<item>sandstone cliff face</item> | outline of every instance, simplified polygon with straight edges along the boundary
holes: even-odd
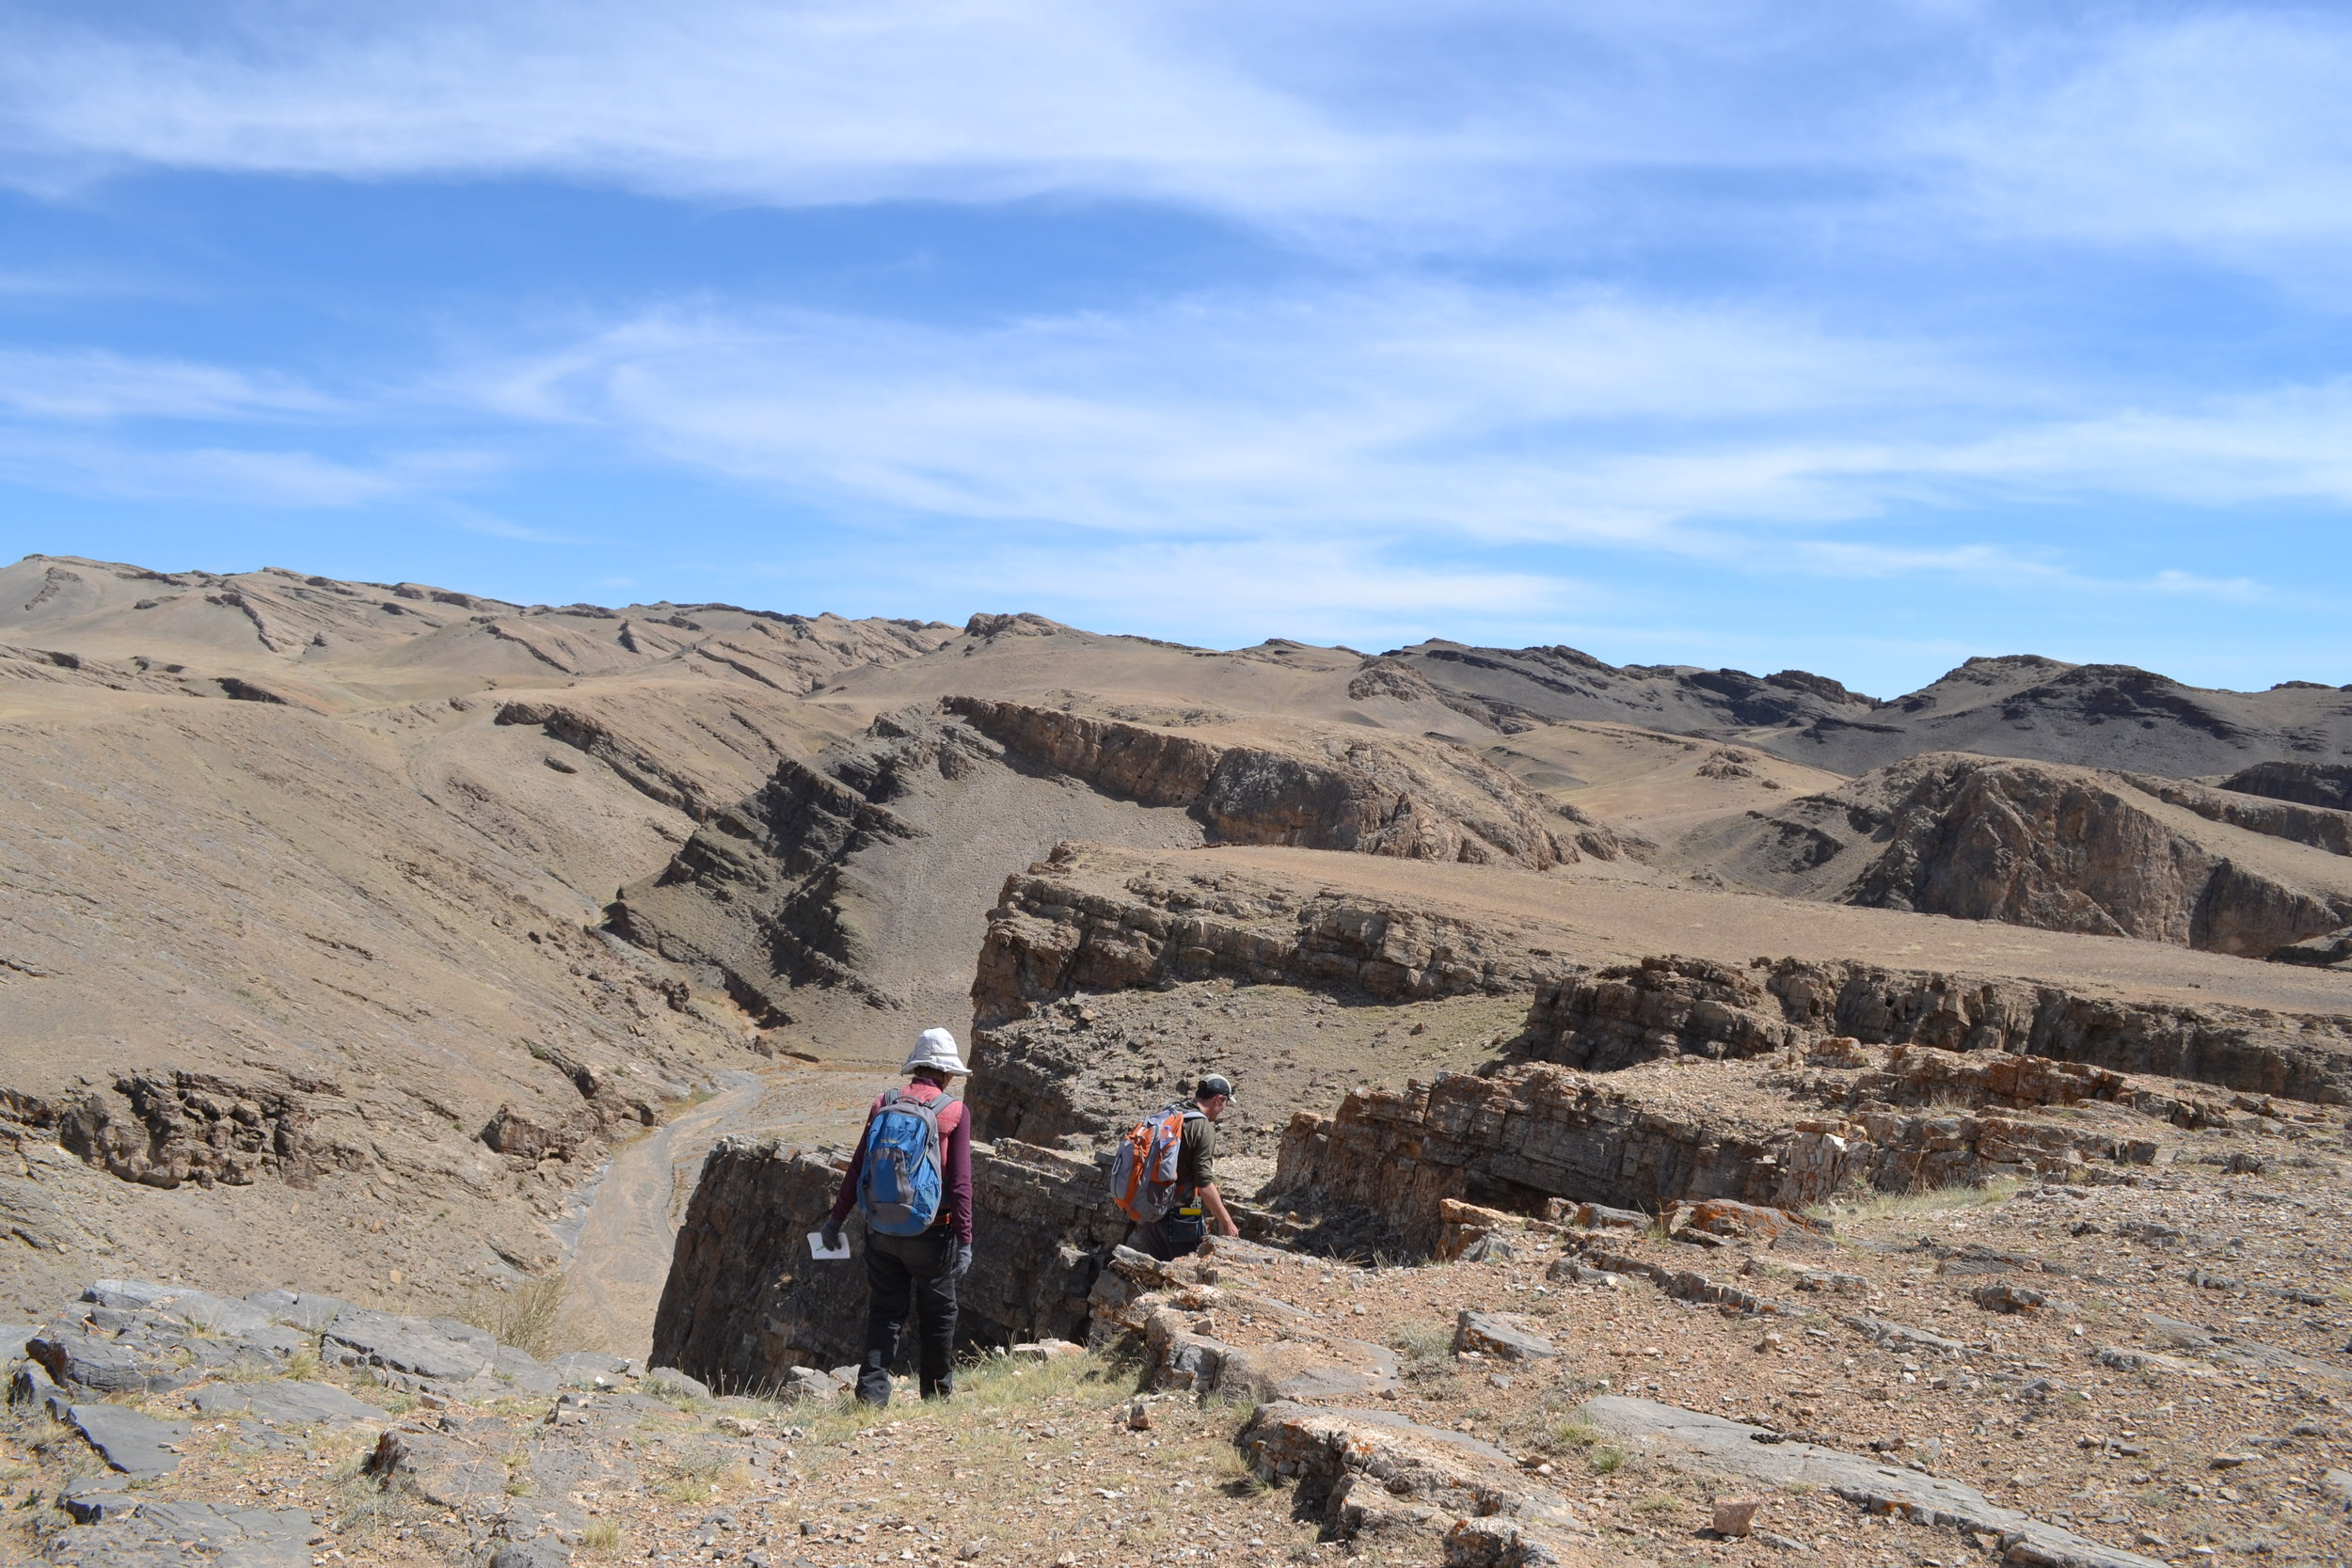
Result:
[[[2156,1156],[2156,1142],[1995,1113],[1906,1116],[1891,1110],[1816,1111],[1740,1093],[1756,1085],[1715,1077],[1728,1069],[1704,1069],[1708,1083],[1595,1078],[1548,1065],[1524,1065],[1486,1074],[1450,1073],[1402,1089],[1352,1092],[1332,1116],[1303,1111],[1291,1119],[1263,1203],[1328,1221],[1334,1238],[1389,1235],[1393,1247],[1424,1253],[1436,1245],[1447,1199],[1537,1213],[1552,1199],[1658,1213],[1676,1201],[1713,1198],[1797,1209],[1856,1184],[1903,1192],[2043,1171],[2080,1172],[2089,1161],[2143,1164]]]
[[[854,1211],[844,1229],[855,1256],[850,1261],[815,1261],[805,1241],[829,1212],[845,1164],[830,1151],[800,1151],[765,1139],[724,1139],[707,1155],[682,1225],[654,1328],[653,1365],[672,1365],[721,1390],[764,1392],[775,1388],[793,1367],[830,1369],[860,1358],[866,1313],[863,1223]],[[959,1337],[964,1344],[1002,1345],[1048,1338],[1085,1340],[1089,1309],[1089,1297],[1104,1259],[1130,1227],[1104,1196],[1104,1178],[1093,1162],[1010,1142],[974,1145],[975,1227],[984,1241],[959,1289]]]
[[[975,1022],[985,1030],[1028,1015],[1037,1006],[1083,990],[1134,990],[1168,979],[1233,978],[1344,991],[1390,1000],[1519,990],[1532,987],[1539,966],[1534,954],[1503,933],[1432,912],[1336,894],[1308,895],[1286,884],[1224,870],[1187,873],[1161,863],[1090,847],[1063,846],[1043,864],[1007,879],[998,905],[992,912],[972,990]]]
[[[1530,1056],[1583,1070],[1610,1071],[1651,1060],[1686,1054],[1742,1058],[1786,1049],[1804,1037],[1804,1031],[1788,1023],[1754,972],[1702,959],[1660,956],[1582,975],[1549,979],[1537,990],[1517,1049]]]
[[[2235,773],[2222,782],[2222,789],[2335,811],[2352,812],[2352,764],[2280,760],[2262,763]]]
[[[1330,726],[1293,723],[1247,740],[1220,728],[1206,738],[1024,705],[952,696],[944,704],[991,737],[1097,786],[1149,804],[1183,807],[1200,818],[1214,842],[1282,845],[1416,859],[1520,864],[1538,871],[1590,854],[1611,860],[1627,852],[1625,843],[1601,825],[1525,788],[1506,773],[1462,748],[1385,732],[1343,732]]]
[[[1714,851],[1713,863],[1753,884],[1862,905],[2167,942],[2254,957],[2352,921],[2352,869],[2336,854],[2297,848],[2295,839],[2331,852],[2337,840],[2352,843],[2352,823],[2306,808],[2239,806],[2218,793],[2079,768],[1931,753],[1757,817]]]
[[[2352,1101],[2352,1022],[2338,1015],[2290,1016],[2221,1006],[2195,1008],[2083,994],[2054,986],[1890,968],[1867,963],[1758,959],[1745,969],[1666,955],[1597,973],[1548,979],[1537,990],[1514,1052],[1529,1058],[1602,1071],[1679,1055],[1743,1059],[1840,1035],[1874,1044],[1914,1044],[1968,1053],[2008,1053],[2325,1103]]]

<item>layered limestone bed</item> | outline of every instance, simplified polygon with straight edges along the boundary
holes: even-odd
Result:
[[[2352,1024],[2341,1014],[2284,1015],[2255,1008],[2136,1004],[2052,985],[1886,968],[1872,963],[1756,959],[1742,967],[1670,956],[1653,956],[1639,962],[1546,982],[1536,991],[1517,1048],[1523,1054],[1600,1071],[1677,1053],[1740,1058],[1840,1035],[1875,1044],[1920,1044],[1956,1051],[2011,1053],[2201,1082],[2230,1089],[2337,1105],[2352,1099]]]
[[[1717,1198],[1795,1210],[1853,1191],[1904,1194],[2028,1178],[2108,1184],[2182,1162],[2264,1166],[2274,1161],[2334,1180],[2343,1169],[2328,1148],[2342,1116],[2324,1109],[2028,1058],[1899,1047],[1885,1053],[1834,1039],[1818,1052],[1708,1065],[1687,1057],[1602,1075],[1530,1063],[1349,1095],[1334,1114],[1297,1113],[1283,1135],[1275,1176],[1260,1200],[1334,1246],[1426,1253],[1439,1243],[1445,1203],[1461,1199],[1536,1214],[1588,1204],[1661,1214],[1677,1202]]]

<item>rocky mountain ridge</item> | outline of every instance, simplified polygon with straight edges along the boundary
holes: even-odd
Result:
[[[1794,670],[1759,677],[1739,670],[1706,671],[1685,666],[1613,666],[1565,646],[1504,650],[1433,641],[1386,653],[1385,663],[1418,675],[1451,705],[1481,712],[1505,733],[1568,720],[1599,720],[1747,743],[1793,760],[1851,775],[1924,752],[1949,751],[2188,777],[2230,773],[2265,761],[2334,761],[2352,752],[2352,688],[2290,680],[2261,693],[2194,689],[2148,671],[2122,665],[2073,665],[2034,655],[1972,658],[1919,690],[1883,701],[1851,692],[1837,681]]]
[[[2053,765],[1938,752],[1907,759],[1821,795],[1806,797],[1694,836],[1679,847],[1678,860],[1737,877],[1747,885],[1864,905],[2161,942],[2261,958],[2310,937],[2352,926],[2352,814],[2190,783]]]

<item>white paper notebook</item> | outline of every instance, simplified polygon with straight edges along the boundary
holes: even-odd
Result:
[[[846,1259],[851,1256],[846,1235],[835,1249],[827,1250],[823,1243],[822,1231],[809,1233],[808,1241],[812,1258],[818,1259]]]

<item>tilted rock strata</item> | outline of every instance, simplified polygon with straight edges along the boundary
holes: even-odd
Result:
[[[2222,781],[2221,789],[2327,809],[2352,813],[2352,764],[2338,763],[2328,764],[2283,760],[2262,763],[2241,770]]]
[[[1871,1457],[1837,1451],[1710,1414],[1685,1410],[1645,1400],[1605,1395],[1580,1407],[1580,1418],[1661,1461],[1767,1487],[1823,1487],[1876,1513],[1899,1515],[1917,1525],[1982,1533],[1999,1539],[2006,1561],[2039,1568],[2157,1568],[2156,1560],[2091,1541],[2073,1531],[1993,1502],[1973,1487],[1944,1478],[1898,1469]]]
[[[2334,850],[2337,825],[2305,808],[2270,810],[2215,803],[2219,793],[2161,786],[2124,775],[2054,765],[1934,752],[1894,765],[1832,792],[1801,800],[1757,818],[1715,853],[1715,864],[1762,885],[1859,905],[2101,935],[2123,936],[2254,957],[2352,921],[2352,874]],[[2288,846],[2298,839],[2328,851],[2312,855]],[[2198,804],[2196,810],[2160,799],[2160,791]]]
[[[1632,1094],[1610,1081],[1532,1064],[1484,1075],[1451,1073],[1398,1090],[1351,1092],[1334,1115],[1295,1114],[1284,1136],[1265,1201],[1273,1207],[1363,1215],[1403,1247],[1426,1253],[1437,1244],[1446,1199],[1462,1199],[1526,1212],[1553,1197],[1655,1212],[1677,1200],[1718,1197],[1789,1209],[1818,1202],[1851,1185],[1899,1190],[1980,1182],[1998,1176],[2080,1170],[2087,1160],[2144,1164],[2157,1153],[2153,1141],[2124,1142],[2100,1132],[1995,1115],[1906,1116],[1881,1112],[1771,1117],[1755,1111],[1733,1113]]]
[[[1133,990],[1166,979],[1218,976],[1345,991],[1391,1000],[1522,990],[1534,985],[1538,961],[1526,947],[1495,931],[1444,916],[1332,893],[1308,895],[1267,879],[1214,870],[1196,872],[1082,846],[1062,846],[1049,862],[1007,879],[981,952],[973,990],[975,1022],[984,1030],[1026,1016],[1039,1005],[1082,990]]]
[[[1679,1054],[1742,1059],[1828,1037],[1850,1037],[1874,1045],[1913,1043],[1968,1053],[2002,1052],[2210,1084],[2234,1090],[2331,1104],[2352,1098],[2352,1023],[2341,1016],[2282,1015],[2223,1006],[2191,1007],[2083,994],[2054,986],[1897,969],[1852,961],[1756,960],[1744,969],[1667,954],[1588,974],[1546,979],[1535,992],[1517,1053],[1587,1070],[1605,1070]]]
[[[2352,809],[2274,799],[2186,782],[2135,776],[2132,782],[2145,793],[2168,804],[2182,807],[2208,819],[2282,840],[2310,846],[2341,856],[2352,855]]]
[[[1357,732],[1303,723],[1281,725],[1281,742],[1200,737],[1018,704],[952,696],[943,704],[991,737],[1101,788],[1150,804],[1182,807],[1200,818],[1215,842],[1332,849],[1411,859],[1515,863],[1540,870],[1588,855],[1613,860],[1626,852],[1626,844],[1608,829],[1528,789],[1483,758],[1460,747],[1386,732]]]

